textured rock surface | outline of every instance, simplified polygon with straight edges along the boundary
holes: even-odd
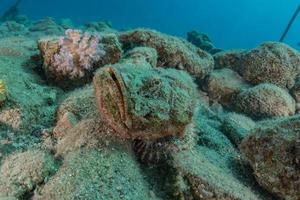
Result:
[[[289,89],[293,87],[295,83],[295,78],[299,72],[300,64],[300,56],[298,52],[290,47],[282,43],[269,42],[261,45],[255,49],[248,52],[243,58],[242,65],[243,69],[242,69],[241,73],[244,78],[251,83],[255,84],[264,83],[272,83],[283,88],[287,88]]]
[[[58,24],[51,18],[35,22],[20,16],[14,21],[0,23],[0,78],[6,85],[6,101],[0,108],[0,199],[126,199],[130,200],[151,199],[176,200],[206,199],[273,200],[283,198],[295,200],[298,194],[295,188],[299,188],[298,117],[287,117],[294,114],[294,101],[288,93],[291,93],[298,103],[298,80],[292,85],[298,64],[297,52],[282,44],[268,43],[250,51],[228,51],[215,54],[217,48],[209,51],[214,57],[217,70],[213,71],[214,61],[211,55],[197,48],[185,40],[154,31],[141,29],[118,33],[106,23],[90,23],[82,29],[101,35],[103,46],[106,52],[89,73],[92,79],[94,69],[105,67],[114,70],[105,83],[97,86],[110,97],[116,97],[107,100],[116,112],[112,113],[125,128],[138,127],[144,134],[144,124],[162,134],[166,129],[171,135],[159,139],[145,140],[140,139],[128,140],[118,137],[118,133],[105,120],[105,112],[99,112],[96,102],[94,85],[89,85],[73,90],[64,91],[51,84],[43,72],[42,61],[38,54],[37,40],[51,35],[62,36],[64,29],[74,27],[67,19]],[[46,62],[57,52],[57,38],[49,41]],[[237,147],[242,140],[259,145],[242,145],[250,164],[246,162]],[[129,107],[133,116],[138,116],[131,125],[124,116],[125,104]],[[247,81],[256,85],[256,79],[250,76],[252,71],[259,81],[273,83],[248,88]],[[195,89],[193,81],[186,72],[196,77],[199,88],[195,96],[188,88]],[[197,109],[192,112],[188,108],[195,97],[197,101]],[[238,110],[250,116],[246,116],[233,112],[233,108],[243,108]],[[206,88],[209,79],[209,94],[201,90]],[[72,86],[72,81],[64,81],[66,87]],[[49,152],[53,153],[59,164],[55,163]],[[233,100],[234,107],[223,105]],[[264,118],[265,121],[252,121],[249,117],[256,119]],[[268,118],[277,116],[281,117],[274,121]],[[179,132],[184,134],[180,137],[172,135]],[[83,86],[87,81],[79,82],[79,86]],[[175,131],[167,128],[171,126],[176,127]],[[163,122],[156,128],[157,122]],[[237,104],[236,97],[242,104]],[[272,197],[268,191],[276,195]],[[132,102],[123,102],[124,99]],[[182,69],[187,72],[175,70]],[[269,138],[260,140],[265,136]]]
[[[73,113],[78,120],[87,119],[94,117],[99,115],[97,109],[94,93],[94,89],[92,85],[88,85],[85,87],[80,88],[72,91],[63,96],[59,106],[57,110],[57,121],[58,121],[63,118],[64,115],[69,112],[69,113]]]
[[[261,84],[259,85],[244,91],[239,94],[236,99],[235,104],[236,110],[242,112],[247,115],[257,118],[261,118],[281,116],[289,116],[295,114],[295,101],[290,95],[287,91],[276,86],[271,84]]]
[[[34,40],[27,37],[20,36],[18,37],[8,37],[0,40],[0,77],[6,83],[7,97],[5,104],[1,107],[0,116],[0,121],[1,127],[6,126],[21,132],[30,133],[38,128],[49,127],[54,119],[53,112],[55,114],[57,97],[61,91],[50,86],[47,86],[40,76],[33,71],[30,61],[30,57],[36,53],[36,44]]]
[[[73,199],[97,199],[101,200],[114,199],[124,199],[128,200],[135,199],[159,199],[156,197],[151,195],[148,185],[143,179],[143,176],[136,162],[127,150],[120,151],[111,149],[105,149],[101,151],[93,150],[83,150],[72,152],[66,157],[63,165],[60,169],[42,189],[34,196],[33,200],[50,200]]]
[[[297,109],[299,112],[300,95],[300,76],[298,75],[296,79],[294,87],[291,89],[291,93],[295,100],[296,100],[297,105]]]
[[[46,18],[39,20],[33,23],[32,26],[29,27],[29,31],[34,32],[35,32],[39,35],[45,35],[43,34],[50,35],[59,35],[63,33],[64,31],[64,29],[58,25],[56,23],[53,18],[47,17]]]
[[[6,86],[4,82],[5,81],[0,80],[0,106],[3,105],[7,98],[7,91]]]
[[[265,199],[272,200],[271,196],[261,190],[256,186],[255,181],[249,174],[251,172],[243,162],[238,151],[225,136],[221,131],[221,127],[222,123],[216,114],[206,107],[200,107],[195,117],[195,132],[197,133],[198,137],[196,144],[191,151],[184,151],[174,154],[173,161],[170,168],[171,174],[168,174],[168,177],[172,177],[169,183],[172,185],[174,199],[182,199],[229,200],[258,200]]]
[[[249,161],[254,171],[257,181],[265,188],[271,192],[284,199],[294,200],[298,200],[300,196],[300,151],[300,134],[299,130],[300,126],[300,116],[298,115],[293,117],[283,119],[273,120],[266,122],[261,126],[253,130],[249,136],[244,140],[240,146],[241,151],[243,152]]]
[[[203,50],[208,52],[215,48],[207,34],[196,32],[198,31],[192,31],[187,33],[187,40],[196,46]]]
[[[211,100],[213,100],[217,101],[221,104],[227,106],[231,106],[233,101],[234,97],[240,93],[241,91],[250,87],[250,85],[245,82],[239,75],[239,74],[229,69],[225,68],[226,69],[214,70],[214,71],[210,73],[209,77],[207,79],[207,84],[206,88],[209,96]]]
[[[0,197],[3,196],[21,198],[27,194],[31,192],[40,184],[47,180],[56,170],[56,166],[52,157],[48,154],[42,151],[36,150],[32,150],[21,153],[17,153],[12,155],[5,159],[0,169]]]
[[[244,138],[248,135],[249,135],[251,129],[255,128],[256,124],[252,119],[244,115],[239,114],[233,112],[229,113],[228,113],[223,116],[222,131],[235,146],[238,146]]]
[[[180,69],[184,70],[188,72],[198,78],[202,79],[213,69],[214,63],[212,56],[198,48],[183,40],[175,37],[169,36],[152,30],[138,29],[132,31],[121,33],[119,37],[120,41],[123,45],[125,49],[129,49],[138,46],[144,46],[154,48],[157,50],[158,56],[158,67],[168,67]]]
[[[242,60],[247,51],[245,50],[227,50],[229,51],[224,51],[214,54],[215,66],[216,69],[223,68],[229,68],[237,72],[240,72],[243,66]]]

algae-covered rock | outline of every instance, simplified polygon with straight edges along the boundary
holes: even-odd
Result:
[[[231,50],[219,52],[213,55],[215,62],[215,67],[216,69],[225,68],[229,68],[237,72],[240,72],[243,66],[242,60],[247,51],[245,50],[239,49],[241,50]]]
[[[32,26],[29,27],[29,31],[33,32],[42,33],[48,35],[59,35],[63,33],[64,31],[64,29],[55,22],[53,18],[49,17],[46,17],[46,18],[39,20],[33,23]]]
[[[5,102],[7,98],[7,93],[6,86],[4,82],[5,81],[0,80],[0,106],[3,105],[4,101]]]
[[[266,122],[252,131],[247,138],[243,140],[240,146],[241,150],[249,161],[254,171],[255,176],[260,185],[269,191],[281,198],[291,200],[298,200],[300,196],[300,151],[300,134],[299,130],[300,126],[300,120],[299,115],[288,118],[284,118],[276,120],[271,120]]]
[[[96,22],[89,22],[84,25],[85,30],[92,32],[102,32],[111,33],[115,33],[118,32],[114,29],[113,28],[111,22],[107,21],[98,21]]]
[[[296,112],[299,113],[300,109],[300,75],[298,75],[296,79],[294,87],[290,90],[292,91],[290,91],[295,100],[297,104],[295,105],[297,105],[296,108]]]
[[[127,200],[138,199],[159,199],[152,195],[147,184],[143,179],[143,176],[134,158],[128,152],[111,149],[103,150],[83,150],[85,149],[70,153],[66,156],[62,167],[41,190],[37,192],[33,198],[35,200],[50,200],[73,199],[96,199],[100,200],[117,199],[123,199]]]
[[[250,87],[239,75],[239,74],[229,69],[225,68],[225,69],[214,70],[214,71],[210,73],[209,77],[207,78],[207,82],[206,89],[210,98],[226,106],[231,106],[232,103],[235,96],[241,92],[241,91]]]
[[[155,139],[171,135],[178,136],[182,135],[187,124],[190,123],[195,104],[195,96],[196,92],[194,83],[190,76],[185,72],[172,69],[164,69],[160,68],[154,69],[136,66],[116,66],[104,68],[97,72],[94,78],[94,82],[95,92],[99,109],[107,123],[117,131],[122,138],[143,139]]]
[[[70,112],[66,112],[57,122],[57,123],[53,130],[53,135],[57,138],[58,138],[65,134],[67,131],[68,130],[73,127],[77,124],[77,120],[76,116],[72,113]]]
[[[94,89],[92,85],[87,85],[87,86],[73,90],[73,91],[69,92],[63,97],[57,110],[57,118],[56,116],[57,121],[58,121],[63,118],[63,116],[67,113],[71,113],[79,120],[91,118],[99,115],[96,104],[94,93]]]
[[[289,116],[295,114],[295,101],[288,92],[283,89],[272,84],[261,84],[254,87],[244,91],[239,94],[236,99],[235,104],[236,109],[241,112],[252,117],[259,118],[273,117],[284,116]]]
[[[251,176],[251,172],[241,159],[241,155],[230,141],[221,131],[222,123],[218,116],[208,108],[202,105],[194,116],[195,130],[198,137],[194,146],[191,150],[181,151],[173,155],[173,159],[168,169],[168,176],[169,180],[167,184],[171,186],[171,190],[173,195],[173,199],[182,199],[229,200],[272,200],[271,196],[260,189],[255,182],[254,177]]]
[[[156,49],[147,47],[136,47],[126,52],[125,56],[124,57],[123,62],[128,63],[134,63],[140,65],[147,63],[147,64],[149,63],[154,69],[157,65],[157,61],[158,57]]]
[[[71,152],[79,150],[83,148],[88,149],[93,149],[98,148],[96,149],[107,148],[113,148],[117,149],[126,147],[127,149],[131,149],[130,143],[123,141],[116,137],[116,132],[106,125],[101,119],[97,118],[89,118],[91,119],[86,119],[79,121],[76,125],[69,129],[65,131],[63,135],[57,139],[57,143],[55,147],[56,156],[64,156]]]
[[[251,129],[255,128],[256,124],[252,119],[244,115],[238,114],[239,113],[230,112],[232,113],[228,113],[223,116],[223,123],[221,129],[223,133],[227,136],[234,145],[238,146],[245,137],[249,134]]]
[[[200,33],[196,31],[191,31],[187,33],[187,40],[196,46],[203,50],[208,52],[215,48],[210,39],[209,36],[203,33]]]
[[[138,29],[136,30],[120,33],[119,39],[125,49],[128,49],[139,46],[151,47],[156,49],[158,54],[158,60],[157,67],[168,67],[180,69],[184,70],[188,72],[198,78],[203,79],[213,68],[214,62],[212,56],[182,39],[166,35],[153,30]]]
[[[295,78],[299,72],[300,64],[300,57],[299,52],[292,48],[282,43],[271,42],[267,42],[252,50],[247,53],[243,56],[242,66],[243,68],[241,72],[242,76],[248,81],[253,84],[268,83],[272,83],[280,87],[289,89],[293,87],[295,83]]]
[[[27,195],[33,191],[38,185],[43,183],[56,171],[57,167],[55,163],[53,158],[49,154],[39,150],[31,150],[21,153],[16,153],[11,155],[4,160],[2,165],[0,169],[0,197],[3,196],[21,198]]]
[[[0,40],[0,77],[5,83],[8,96],[6,101],[2,108],[0,115],[0,124],[5,125],[23,133],[30,133],[39,127],[48,127],[52,125],[56,108],[56,101],[61,91],[59,89],[46,85],[39,75],[32,70],[30,61],[30,57],[36,53],[36,42],[32,39],[22,36],[17,37],[9,37]]]

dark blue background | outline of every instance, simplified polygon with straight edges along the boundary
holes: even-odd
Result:
[[[88,21],[105,20],[111,21],[116,28],[150,27],[171,34],[185,37],[186,32],[195,29],[209,34],[216,46],[223,48],[251,48],[264,41],[278,40],[292,14],[300,2],[297,0],[105,0],[23,0],[21,8],[23,12],[31,18],[36,19],[46,16],[51,16],[55,18],[70,18],[76,23],[83,23]],[[288,36],[286,42],[295,47],[300,40],[300,15]],[[12,0],[0,0],[0,12],[13,2]]]

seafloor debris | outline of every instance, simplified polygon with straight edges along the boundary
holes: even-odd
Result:
[[[145,140],[150,139],[156,139],[172,135],[175,136],[182,136],[185,128],[191,121],[196,100],[195,101],[196,90],[192,78],[185,72],[172,69],[152,68],[149,62],[148,64],[145,58],[138,57],[138,62],[134,53],[134,59],[125,58],[125,61],[113,66],[108,66],[98,71],[94,78],[94,84],[98,107],[100,112],[109,125],[119,133],[121,138],[141,139]]]

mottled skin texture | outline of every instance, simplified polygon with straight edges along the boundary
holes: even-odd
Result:
[[[243,140],[240,149],[249,161],[254,171],[255,176],[260,185],[279,197],[290,200],[299,200],[300,194],[300,147],[299,149],[300,141],[300,134],[299,130],[300,126],[300,116],[296,114],[296,116],[284,119],[270,120],[267,125],[263,125],[252,131],[251,132],[248,137]]]
[[[158,56],[158,60],[157,67],[168,67],[185,70],[192,75],[202,80],[214,67],[214,62],[212,56],[204,51],[194,46],[190,43],[182,39],[166,35],[159,32],[152,30],[138,29],[133,31],[125,32],[120,34],[119,39],[125,49],[129,49],[133,47],[140,46],[144,46],[154,48],[157,50]]]
[[[290,95],[287,91],[272,84],[261,84],[259,85],[244,91],[240,93],[237,97],[235,101],[235,106],[236,110],[252,117],[257,118],[262,118],[284,116],[289,116],[295,114],[295,101]]]
[[[190,76],[185,72],[172,69],[155,68],[146,61],[153,60],[148,58],[148,54],[145,54],[145,49],[140,49],[141,53],[137,54],[138,51],[134,51],[128,54],[119,64],[105,67],[97,72],[94,78],[95,95],[99,109],[107,123],[115,129],[123,138],[140,139],[144,140],[151,139],[156,139],[171,135],[178,136],[182,135],[187,124],[191,121],[193,110],[195,103],[195,96],[196,92],[194,83]]]

